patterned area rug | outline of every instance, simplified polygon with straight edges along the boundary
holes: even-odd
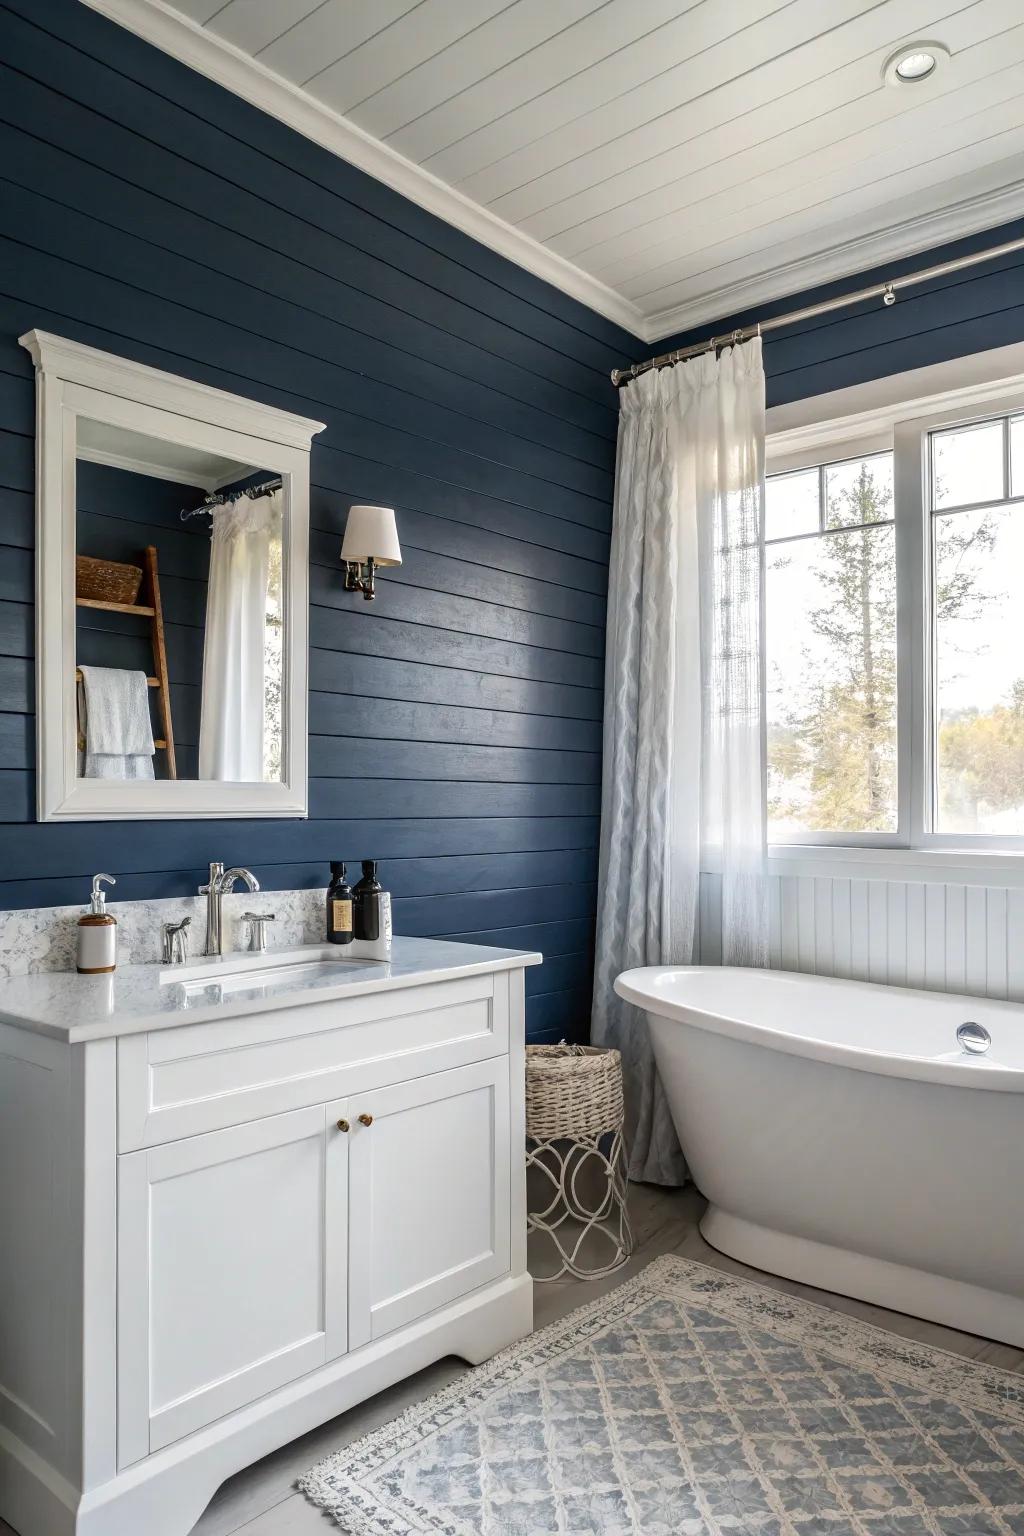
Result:
[[[683,1259],[665,1256],[608,1295],[511,1348],[367,1438],[319,1464],[298,1485],[351,1536],[549,1536],[719,1536],[998,1536],[1024,1536],[1024,1378],[968,1361]]]

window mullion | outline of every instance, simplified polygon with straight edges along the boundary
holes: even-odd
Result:
[[[930,767],[927,647],[927,555],[926,524],[928,508],[925,490],[927,482],[926,433],[910,422],[895,427],[893,471],[895,522],[897,601],[897,694],[898,832],[900,842],[911,847],[920,846],[926,833],[929,816],[928,778]]]

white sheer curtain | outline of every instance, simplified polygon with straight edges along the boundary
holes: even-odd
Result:
[[[726,964],[766,965],[768,925],[764,858],[762,568],[764,385],[759,337],[738,347],[642,375],[622,390],[609,590],[604,731],[604,767],[593,1039],[622,1050],[627,1083],[632,1178],[660,1183],[682,1183],[686,1170],[652,1058],[644,1015],[614,995],[614,978],[635,966],[693,962],[696,953],[701,848],[712,853],[721,870],[723,959]]]
[[[265,654],[268,592],[272,543],[281,537],[282,498],[280,490],[255,499],[243,496],[214,510],[203,665],[198,775],[200,779],[259,782],[264,778]]]

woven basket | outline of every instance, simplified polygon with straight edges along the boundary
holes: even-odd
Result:
[[[537,1142],[562,1138],[596,1138],[621,1128],[624,1110],[620,1053],[615,1049],[562,1045],[528,1046],[526,1052],[526,1108],[527,1136]]]
[[[143,577],[142,569],[132,565],[80,555],[76,557],[76,597],[86,599],[132,605],[136,603]]]

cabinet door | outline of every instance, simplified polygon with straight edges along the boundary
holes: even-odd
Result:
[[[352,1121],[349,1172],[349,1348],[358,1347],[416,1319],[510,1270],[510,1197],[508,1059],[500,1057],[350,1098]]]
[[[119,1160],[119,1271],[118,1294],[119,1463],[123,1467],[312,1370],[346,1349],[345,1208],[336,1209],[327,1194],[347,1186],[348,1138],[326,1122],[326,1106],[320,1105],[122,1156]]]

